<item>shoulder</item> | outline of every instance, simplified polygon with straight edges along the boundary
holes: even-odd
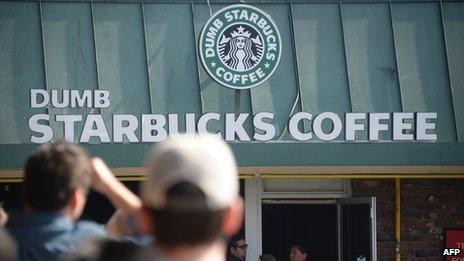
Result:
[[[106,230],[104,225],[99,224],[95,222],[87,221],[79,221],[75,223],[73,233],[79,235],[81,234],[87,237],[90,236],[106,236]]]

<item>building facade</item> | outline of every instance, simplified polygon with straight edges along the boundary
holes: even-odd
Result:
[[[137,1],[51,1],[0,1],[0,193],[7,209],[16,205],[24,160],[38,144],[63,138],[81,144],[91,153],[106,160],[120,179],[126,181],[144,180],[144,163],[152,147],[170,135],[187,132],[206,132],[220,136],[230,143],[239,164],[242,192],[246,206],[244,234],[248,243],[248,260],[256,260],[261,253],[270,253],[284,260],[288,257],[288,246],[295,240],[308,240],[314,260],[440,260],[447,240],[448,231],[463,229],[464,223],[464,1],[357,1],[279,1]],[[233,63],[231,39],[249,39],[251,61],[245,62],[246,54]],[[221,73],[208,58],[208,36],[219,44],[212,49],[225,69]],[[231,20],[215,22],[222,10],[230,10]],[[265,59],[263,77],[256,69]],[[245,84],[254,79],[263,79],[253,86]],[[232,72],[229,80],[226,72],[228,67]],[[95,213],[98,203],[89,211]]]

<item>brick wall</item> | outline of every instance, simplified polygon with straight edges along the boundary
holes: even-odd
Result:
[[[403,179],[401,183],[401,246],[402,260],[443,260],[441,253],[443,245],[444,229],[450,227],[464,227],[464,179],[436,180],[417,180]],[[352,191],[353,197],[377,197],[377,220],[378,254],[379,260],[393,260],[395,256],[395,238],[394,197],[395,191],[394,180],[352,180]]]
[[[353,197],[376,197],[377,205],[377,251],[379,260],[392,260],[395,256],[395,234],[394,211],[394,201],[395,189],[393,180],[352,180],[352,193]]]

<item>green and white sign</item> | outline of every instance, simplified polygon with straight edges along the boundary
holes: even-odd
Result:
[[[206,71],[214,80],[227,87],[238,89],[248,89],[260,85],[270,77],[276,69],[280,60],[282,47],[280,34],[274,22],[269,15],[259,9],[248,5],[239,4],[229,6],[215,13],[206,23],[201,33],[199,44],[199,50],[202,63]]]

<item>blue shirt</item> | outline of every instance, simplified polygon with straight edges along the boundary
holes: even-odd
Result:
[[[93,222],[83,221],[73,222],[59,214],[47,213],[30,213],[14,212],[10,214],[6,227],[18,243],[18,260],[57,260],[64,253],[68,253],[75,250],[76,245],[85,242],[89,239],[96,237],[102,237],[106,235],[105,227]]]

